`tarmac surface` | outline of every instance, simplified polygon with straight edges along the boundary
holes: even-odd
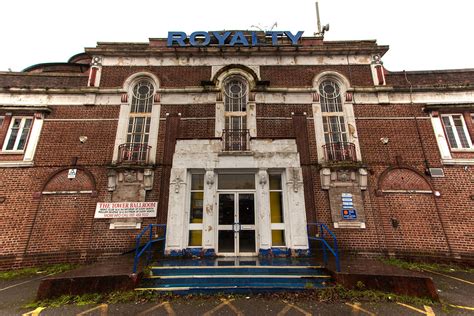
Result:
[[[195,296],[191,298],[184,296],[165,301],[160,301],[145,303],[107,304],[90,305],[82,306],[68,305],[56,308],[36,309],[26,309],[21,307],[34,300],[40,280],[47,276],[37,276],[7,281],[0,281],[0,315],[39,315],[43,316],[52,315],[76,315],[80,316],[93,315],[194,315],[316,315],[474,315],[474,274],[463,272],[442,273],[434,272],[424,272],[425,275],[432,277],[438,289],[440,297],[444,303],[444,309],[441,305],[429,306],[417,306],[413,304],[405,304],[393,302],[379,303],[347,301],[348,302],[326,303],[313,302],[309,299],[303,299],[293,302],[271,297],[260,297],[255,295],[201,298]]]

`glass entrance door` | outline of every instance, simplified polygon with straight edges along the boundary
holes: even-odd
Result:
[[[218,241],[218,247],[217,252],[221,255],[244,256],[256,255],[255,219],[255,193],[219,193]]]

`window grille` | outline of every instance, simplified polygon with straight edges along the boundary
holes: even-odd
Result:
[[[225,83],[224,91],[225,93],[225,112],[245,112],[247,105],[247,85],[244,81],[239,78],[232,78]]]
[[[339,85],[335,81],[331,80],[324,80],[319,87],[319,93],[321,97],[321,106],[322,112],[342,112],[342,106],[341,93]]]
[[[137,83],[134,87],[132,91],[131,113],[151,113],[153,103],[154,87],[150,82],[146,80],[142,80]]]

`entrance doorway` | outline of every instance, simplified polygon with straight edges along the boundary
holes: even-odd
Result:
[[[255,216],[255,193],[251,192],[227,192],[225,193],[219,193],[218,208],[218,247],[217,251],[219,255],[230,256],[252,256],[256,255],[256,239]]]

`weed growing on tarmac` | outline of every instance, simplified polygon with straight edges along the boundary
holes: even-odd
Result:
[[[307,289],[303,291],[295,292],[280,292],[260,294],[254,294],[251,298],[270,300],[274,299],[279,300],[283,300],[295,303],[305,301],[333,303],[351,301],[384,302],[399,302],[421,306],[426,305],[433,305],[437,303],[430,299],[399,295],[391,293],[361,289],[354,290],[350,290],[338,285],[334,287],[323,289]],[[208,295],[202,294],[178,295],[170,293],[164,293],[153,291],[119,291],[105,294],[63,295],[57,298],[33,302],[22,307],[26,308],[49,307],[58,307],[69,304],[80,305],[84,305],[106,303],[110,304],[125,303],[141,303],[161,301],[172,301],[183,300],[188,302],[193,301],[208,301],[212,299],[227,298],[248,298],[248,295],[228,294],[222,294]]]
[[[474,273],[474,268],[466,268],[451,264],[444,264],[421,262],[413,262],[405,261],[400,259],[392,258],[380,258],[380,261],[390,265],[396,266],[404,269],[416,271],[424,271],[428,270],[442,272],[460,272],[458,271]]]
[[[8,280],[35,275],[44,275],[55,274],[67,271],[78,267],[78,265],[70,264],[54,264],[56,265],[51,265],[38,267],[26,268],[14,270],[4,271],[0,271],[0,280]]]

